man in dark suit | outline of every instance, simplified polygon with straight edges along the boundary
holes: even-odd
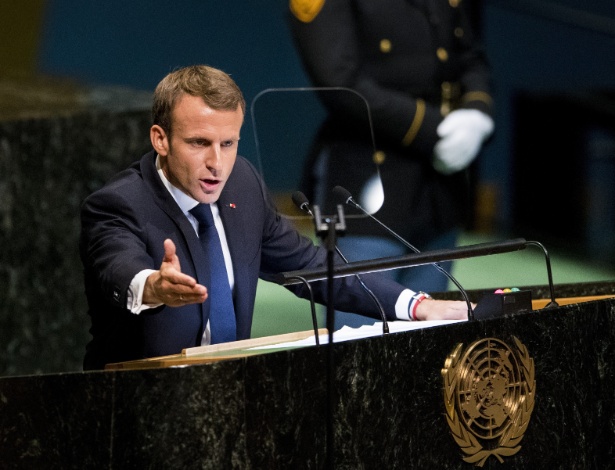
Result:
[[[84,369],[101,369],[108,363],[180,353],[182,349],[212,343],[211,277],[206,248],[201,245],[198,233],[199,222],[190,211],[199,203],[211,208],[224,255],[228,280],[232,290],[233,339],[247,339],[250,335],[258,277],[269,281],[275,273],[326,266],[327,252],[299,234],[286,218],[280,217],[256,169],[245,159],[236,155],[245,111],[245,100],[235,82],[225,72],[206,66],[190,66],[172,72],[161,81],[154,94],[153,119],[150,135],[153,149],[85,200],[82,209],[82,234],[80,244],[90,316],[92,339],[86,350]],[[467,305],[460,301],[439,301],[405,288],[381,275],[363,275],[364,281],[379,299],[389,320],[467,319]],[[335,307],[379,318],[379,311],[361,286],[352,276],[334,281]],[[313,287],[316,300],[324,304],[327,297],[326,282],[316,282]],[[309,293],[301,285],[291,288],[297,295],[307,298]]]

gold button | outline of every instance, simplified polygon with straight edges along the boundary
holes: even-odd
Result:
[[[376,151],[373,155],[373,161],[376,165],[380,165],[385,162],[386,157],[385,153],[382,151]]]
[[[386,39],[382,39],[380,42],[380,48],[381,52],[385,53],[389,53],[391,50],[391,44],[390,40]]]
[[[451,7],[455,8],[459,5],[460,1],[461,0],[449,0],[449,3]]]
[[[464,36],[464,32],[463,28],[459,27],[456,27],[454,30],[454,34],[457,38],[461,38]]]
[[[448,53],[445,48],[440,47],[440,48],[437,49],[437,55],[440,60],[440,61],[444,62],[448,60]]]

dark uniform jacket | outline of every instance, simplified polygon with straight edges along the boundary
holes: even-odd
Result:
[[[134,276],[143,269],[159,269],[164,255],[163,241],[169,237],[175,243],[182,271],[196,279],[198,283],[209,286],[209,271],[204,264],[205,255],[194,229],[160,179],[155,166],[156,153],[151,151],[86,199],[81,212],[82,228],[80,249],[84,270],[92,338],[86,349],[84,369],[98,369],[109,363],[180,353],[182,349],[198,346],[209,317],[209,302],[176,307],[163,306],[134,314],[126,308],[128,288]],[[327,252],[299,234],[288,220],[278,214],[255,168],[243,157],[238,158],[218,202],[220,216],[224,226],[233,263],[235,282],[233,297],[236,314],[238,340],[249,338],[258,279],[274,280],[277,273],[326,266]],[[379,310],[354,277],[350,276],[336,282],[334,288],[335,307],[380,318]],[[388,318],[395,319],[395,304],[404,287],[378,275],[364,275],[363,279],[380,301]],[[322,303],[327,297],[326,282],[313,283],[315,300]],[[290,288],[298,295],[308,299],[308,292],[301,285]]]
[[[373,143],[364,123],[367,112],[357,101],[334,99],[332,93],[323,94],[323,101],[329,111],[329,118],[322,129],[312,157],[316,157],[325,145],[330,153],[327,189],[341,183],[356,195],[365,179],[365,168],[373,169],[377,164],[383,181],[386,201],[377,216],[401,235],[418,245],[436,235],[466,222],[469,192],[467,171],[444,177],[432,168],[433,148],[438,139],[436,128],[446,114],[456,108],[473,108],[491,114],[490,71],[485,56],[472,31],[472,25],[460,0],[290,0],[290,26],[306,70],[314,85],[320,87],[344,87],[358,92],[368,102],[374,134]],[[363,221],[354,225],[349,221],[349,233],[384,234],[376,224]],[[312,174],[307,170],[306,191],[313,185]]]

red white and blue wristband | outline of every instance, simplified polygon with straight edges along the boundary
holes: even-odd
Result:
[[[412,300],[409,306],[409,310],[410,314],[409,313],[410,320],[415,321],[419,321],[416,315],[416,311],[418,306],[423,300],[432,298],[430,295],[421,291],[416,293],[411,296]]]

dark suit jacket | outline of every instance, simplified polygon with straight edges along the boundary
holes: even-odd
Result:
[[[174,240],[182,270],[206,286],[210,285],[208,270],[199,260],[204,258],[201,246],[192,226],[163,184],[155,168],[156,153],[151,151],[86,199],[82,207],[82,229],[80,251],[84,268],[85,285],[92,325],[91,329],[92,339],[87,348],[83,369],[98,369],[108,363],[180,353],[182,349],[198,346],[209,317],[209,302],[175,308],[164,306],[133,315],[126,307],[128,287],[134,276],[143,269],[158,269],[164,256],[163,241],[167,238]],[[239,156],[218,202],[232,258],[235,278],[234,301],[237,320],[237,339],[247,339],[250,335],[258,277],[268,280],[276,273],[300,269],[326,266],[327,252],[299,234],[288,220],[278,214],[256,169],[244,158]],[[335,306],[340,309],[380,318],[377,308],[352,275],[335,283]],[[388,318],[395,319],[395,302],[404,287],[376,275],[364,276],[365,282],[381,301]],[[321,303],[326,299],[326,284],[321,282],[314,285],[315,299]],[[295,286],[290,289],[306,299],[308,294],[302,286]]]
[[[289,24],[306,71],[314,85],[320,87],[345,87],[359,93],[369,105],[370,124],[366,103],[349,93],[335,92],[320,93],[329,113],[306,167],[304,189],[310,200],[319,201],[320,194],[310,192],[317,186],[312,173],[315,159],[325,147],[329,154],[329,165],[323,186],[327,194],[336,185],[343,185],[356,197],[360,195],[366,180],[374,174],[377,163],[384,187],[385,203],[376,216],[396,232],[420,248],[440,234],[468,222],[471,195],[466,172],[443,176],[432,167],[433,148],[439,138],[436,129],[443,119],[442,108],[445,101],[451,109],[468,108],[491,114],[490,82],[491,72],[486,57],[463,7],[466,2],[438,0],[327,0],[312,21],[301,21],[289,13]],[[384,236],[380,226],[348,218],[348,233]],[[371,134],[369,125],[373,126],[374,142]]]

